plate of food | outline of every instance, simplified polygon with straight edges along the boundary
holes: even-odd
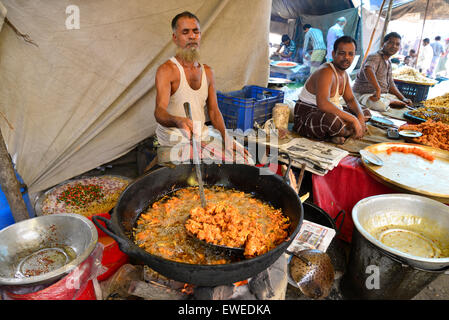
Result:
[[[281,68],[293,68],[299,65],[298,64],[298,63],[290,61],[272,61],[269,63],[273,66]]]
[[[369,146],[364,149],[374,154],[383,161],[383,166],[379,166],[363,161],[362,164],[373,177],[380,182],[396,190],[427,196],[434,199],[445,203],[449,203],[449,180],[441,177],[449,176],[449,152],[441,149],[415,144],[394,142],[396,143],[381,143]]]
[[[116,204],[121,193],[131,181],[129,178],[116,175],[105,175],[101,176],[88,177],[70,180],[64,182],[55,186],[42,194],[36,201],[35,210],[37,216],[64,213],[76,213],[88,217],[97,214],[109,212]]]
[[[415,84],[432,86],[436,84],[438,82],[435,80],[427,77],[414,68],[406,66],[404,66],[393,71],[393,77],[395,81],[398,81],[402,82]]]
[[[449,124],[449,107],[440,106],[442,107],[431,106],[429,107],[425,106],[412,110],[410,110],[404,113],[404,117],[405,117],[416,122],[423,122],[429,120],[440,121],[444,123]]]
[[[403,113],[404,117],[405,118],[412,121],[414,123],[421,123],[426,121],[427,120],[420,117],[416,116],[411,113],[412,110],[409,110]]]

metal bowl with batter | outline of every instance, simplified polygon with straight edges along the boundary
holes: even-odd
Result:
[[[93,223],[88,219],[79,214],[58,214],[38,217],[16,223],[0,231],[0,285],[13,286],[33,285],[50,283],[68,274],[85,260],[91,254],[95,247],[98,239],[98,233]]]

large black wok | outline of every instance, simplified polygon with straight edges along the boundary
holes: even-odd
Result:
[[[121,251],[147,265],[164,276],[182,282],[204,286],[212,286],[228,284],[247,279],[265,270],[279,258],[292,241],[300,229],[303,218],[303,207],[297,194],[282,177],[272,174],[267,175],[268,169],[241,164],[201,165],[202,175],[206,186],[216,185],[233,188],[246,192],[255,194],[257,198],[270,203],[276,208],[281,208],[284,214],[290,218],[289,238],[275,248],[264,254],[251,259],[220,265],[199,265],[176,262],[151,254],[138,247],[132,240],[132,230],[139,216],[149,205],[169,193],[180,188],[189,187],[188,183],[189,177],[196,177],[193,165],[185,164],[171,168],[163,167],[143,175],[128,186],[121,195],[113,212],[111,220],[100,217],[93,217],[94,223],[118,242]],[[105,230],[97,220],[104,221],[108,230]]]

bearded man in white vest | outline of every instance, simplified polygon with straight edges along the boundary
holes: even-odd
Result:
[[[228,150],[232,150],[232,143],[229,149],[229,138],[226,133],[226,127],[221,113],[218,106],[213,69],[207,65],[199,63],[201,33],[199,19],[193,14],[187,11],[179,14],[174,17],[171,24],[173,32],[172,39],[177,47],[176,55],[164,63],[157,70],[155,83],[157,92],[156,99],[155,117],[158,124],[156,131],[159,144],[164,147],[173,147],[181,141],[188,142],[194,133],[203,142],[209,138],[211,133],[205,123],[207,113],[214,129],[218,131],[221,138],[221,144],[226,141]],[[185,102],[190,103],[192,120],[187,117],[184,107]],[[216,157],[223,158],[218,150],[214,150]],[[240,145],[240,153],[247,154],[245,149]]]

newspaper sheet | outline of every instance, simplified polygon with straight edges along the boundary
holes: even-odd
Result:
[[[339,148],[326,144],[304,138],[295,138],[285,144],[279,146],[279,151],[288,153],[293,161],[292,165],[300,168],[304,162],[306,165],[306,170],[319,175],[324,175],[338,165],[341,160],[349,154],[348,152]],[[284,158],[280,161],[286,162]]]
[[[325,252],[336,234],[336,232],[333,228],[329,228],[309,221],[304,219],[301,228],[297,235],[288,248],[288,251],[293,252],[298,252],[302,250],[311,249],[316,249]]]
[[[259,139],[254,135],[248,135],[247,137],[248,141],[260,143],[276,148],[281,152],[285,152],[289,154],[292,160],[292,166],[299,168],[301,168],[304,162],[306,165],[306,170],[315,174],[323,176],[338,165],[341,160],[349,154],[349,152],[329,144],[311,140],[306,138],[294,138],[288,142],[281,144],[274,134],[270,134],[270,139]],[[286,159],[279,157],[279,162],[288,163]]]

